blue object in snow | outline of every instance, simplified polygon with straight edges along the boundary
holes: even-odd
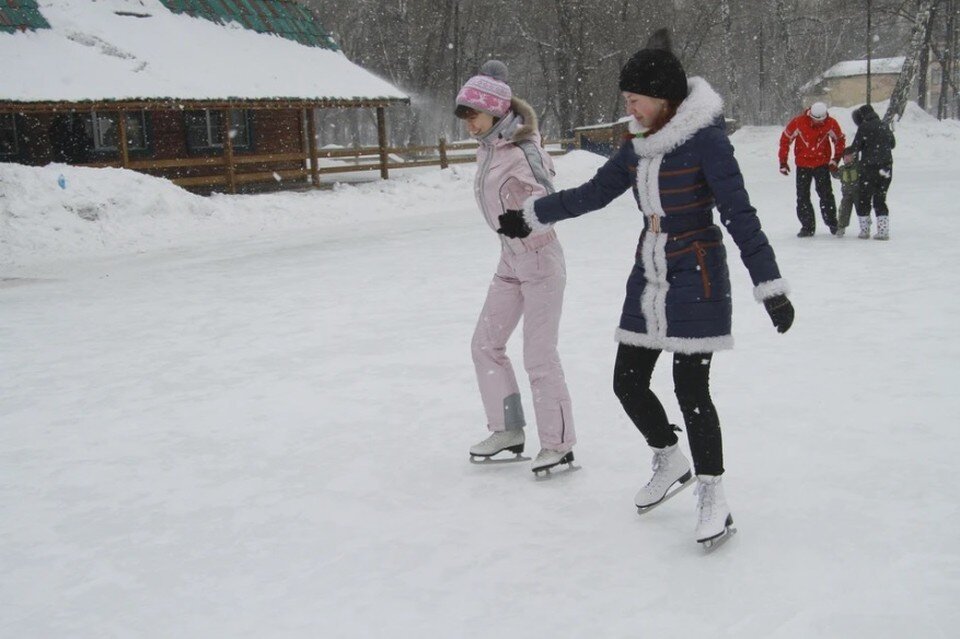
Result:
[[[66,179],[64,175],[60,174],[58,178],[57,183],[60,187],[61,189],[65,189],[66,187]]]

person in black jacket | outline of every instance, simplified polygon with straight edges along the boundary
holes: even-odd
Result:
[[[886,195],[892,180],[892,151],[896,143],[895,136],[888,126],[881,121],[877,113],[870,104],[865,104],[854,111],[852,117],[858,128],[853,142],[844,154],[853,152],[859,158],[860,170],[858,218],[861,230],[859,237],[863,239],[869,239],[871,226],[870,211],[872,206],[877,218],[877,232],[874,239],[883,240],[889,239],[889,212],[886,202]]]

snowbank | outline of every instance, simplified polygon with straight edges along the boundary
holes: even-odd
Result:
[[[356,185],[338,185],[331,190],[252,195],[201,197],[180,189],[167,180],[120,169],[94,169],[52,164],[42,168],[0,163],[0,264],[7,272],[54,260],[135,253],[233,238],[242,239],[294,229],[323,228],[419,216],[449,207],[451,202],[473,202],[472,183],[475,165],[457,165],[445,171],[430,168],[395,171],[390,180]],[[960,139],[960,121],[938,121],[911,103],[896,128],[898,144],[894,155],[898,168],[919,158],[954,163]],[[743,127],[732,137],[742,164],[751,159],[773,165],[779,127]],[[580,150],[555,158],[559,188],[576,185],[587,178],[604,162],[603,158]],[[831,108],[832,113],[851,140],[855,131],[849,108]],[[887,103],[878,103],[877,110],[883,114]],[[65,181],[64,189],[57,184],[61,175]]]
[[[167,180],[121,169],[99,169],[53,164],[41,168],[13,164],[0,164],[0,266],[8,270],[48,261],[141,252],[229,239],[241,239],[293,229],[335,227],[417,215],[444,205],[449,190],[462,198],[472,198],[472,166],[458,166],[446,171],[395,172],[392,179],[353,186],[336,184],[332,190],[237,196],[221,195],[202,197],[183,190]]]

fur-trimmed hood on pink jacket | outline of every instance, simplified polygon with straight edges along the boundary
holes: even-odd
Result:
[[[522,210],[524,202],[531,196],[541,196],[554,192],[552,178],[555,173],[551,157],[542,147],[536,114],[531,105],[515,97],[511,101],[511,111],[478,140],[477,171],[475,182],[475,195],[479,206],[488,224],[494,231],[500,227],[498,216],[509,209]],[[522,242],[515,240],[506,240],[507,244],[521,246]]]

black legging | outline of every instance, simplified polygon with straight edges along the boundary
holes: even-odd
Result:
[[[719,420],[709,392],[709,373],[712,353],[692,354],[675,353],[673,357],[673,374],[675,390],[684,419],[695,470],[698,475],[719,475],[723,473],[722,442]],[[614,375],[614,391],[628,415],[651,447],[662,448],[677,443],[678,439],[659,400],[650,388],[652,373],[661,351],[642,347],[620,344],[617,354]]]
[[[835,200],[828,165],[813,168],[798,167],[796,168],[797,216],[804,230],[814,231],[816,226],[813,206],[811,198],[811,181],[814,185],[819,199],[821,216],[825,225],[832,230],[837,229],[837,216]]]

